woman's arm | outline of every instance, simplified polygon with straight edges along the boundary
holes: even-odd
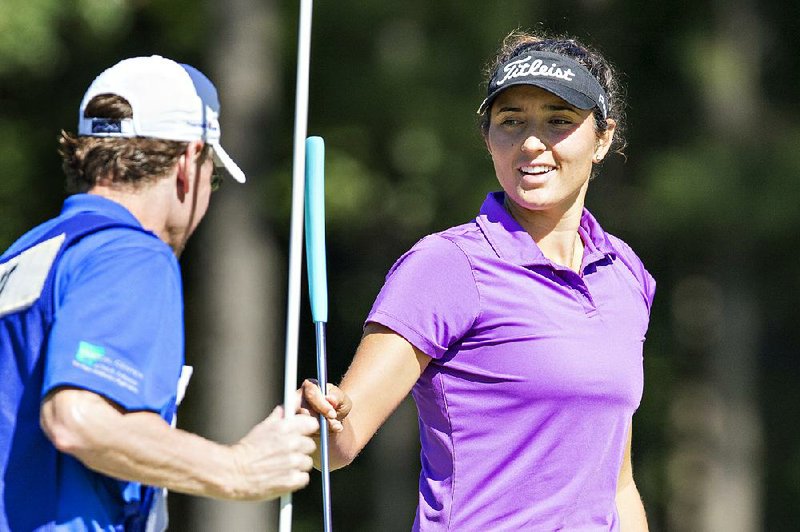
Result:
[[[352,362],[339,387],[330,387],[327,399],[322,397],[318,387],[310,381],[304,382],[302,390],[304,408],[333,417],[334,412],[342,427],[335,426],[329,435],[329,457],[331,469],[335,469],[348,465],[364,447],[383,423],[409,393],[431,359],[391,329],[376,323],[369,323]],[[314,455],[315,466],[319,467],[319,452]]]
[[[624,532],[648,532],[648,527],[644,507],[639,493],[634,481],[632,473],[631,451],[632,435],[632,426],[629,426],[626,447],[618,478],[616,498],[616,503],[621,525],[620,529]]]

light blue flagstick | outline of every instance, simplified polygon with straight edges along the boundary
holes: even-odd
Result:
[[[294,416],[296,407],[298,338],[299,333],[300,295],[302,264],[302,248],[305,175],[305,141],[307,134],[308,96],[311,31],[313,0],[301,0],[299,18],[297,73],[294,131],[293,142],[294,151],[293,158],[291,217],[289,251],[289,270],[286,327],[286,339],[283,404],[285,417]],[[292,527],[292,497],[290,492],[280,498],[279,532],[290,532]]]
[[[328,317],[328,299],[326,265],[325,231],[324,180],[324,140],[320,137],[309,137],[306,141],[306,151],[305,230],[310,302],[312,317],[315,326],[316,340],[317,378],[323,395],[326,395],[327,379],[326,342],[326,325]],[[330,475],[329,463],[327,422],[325,416],[320,413],[320,446],[324,532],[332,532],[331,520]]]

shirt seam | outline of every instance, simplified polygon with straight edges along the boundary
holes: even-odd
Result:
[[[455,506],[455,499],[457,476],[457,451],[455,442],[452,418],[449,409],[445,384],[445,375],[441,373],[440,386],[443,405],[446,413],[449,430],[449,438],[453,457],[452,461],[453,467],[452,478],[450,490],[450,506],[447,519],[446,530],[451,530],[452,516]],[[476,270],[474,263],[471,257],[461,245],[456,240],[443,236],[441,237],[452,243],[465,257],[470,267],[470,273],[473,279],[474,287],[478,302],[478,310],[470,326],[467,330],[472,331],[484,312],[483,300],[475,270]],[[481,231],[485,243],[492,247],[485,234]]]
[[[636,272],[634,266],[634,261],[627,253],[629,253],[638,260],[645,275],[650,275],[647,271],[639,258],[626,242],[618,237],[606,233],[607,238],[613,251],[613,260],[621,262],[633,278],[637,289],[643,299],[649,315],[651,311],[652,302],[644,285],[645,279],[641,278]]]
[[[473,329],[475,325],[483,315],[485,309],[484,308],[482,295],[479,289],[479,285],[475,270],[476,270],[475,266],[471,257],[458,242],[446,236],[442,235],[442,238],[452,243],[465,257],[469,265],[471,274],[478,303],[478,311],[469,327],[467,329],[468,331]],[[491,243],[487,242],[491,248]]]
[[[445,386],[445,375],[440,373],[440,388],[443,406],[446,414],[449,431],[449,438],[453,456],[452,464],[452,478],[450,490],[450,506],[447,517],[446,530],[451,530],[452,518],[453,510],[455,505],[456,477],[457,479],[456,468],[457,461],[456,456],[456,449],[455,440],[453,434],[453,425],[450,413]]]

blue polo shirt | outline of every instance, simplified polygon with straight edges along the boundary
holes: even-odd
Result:
[[[64,386],[89,390],[105,397],[129,411],[153,411],[170,422],[175,412],[176,389],[184,358],[182,291],[179,265],[172,250],[154,234],[143,229],[137,219],[120,204],[96,195],[78,194],[67,199],[60,215],[25,234],[0,257],[0,271],[6,272],[5,294],[0,293],[0,302],[26,290],[24,281],[15,278],[27,268],[35,270],[43,261],[25,259],[55,242],[45,275],[37,297],[28,308],[43,311],[42,330],[31,330],[31,321],[20,323],[25,310],[4,312],[0,307],[3,341],[0,351],[2,368],[0,447],[3,475],[0,484],[0,530],[137,530],[148,510],[153,489],[92,472],[73,457],[56,451],[39,427],[39,404],[49,392]],[[86,226],[95,216],[111,222],[98,231]]]
[[[422,470],[415,530],[573,530],[605,532],[619,528],[615,504],[616,486],[631,418],[640,401],[643,385],[643,345],[656,283],[633,252],[623,241],[606,233],[588,211],[584,211],[578,230],[586,248],[579,274],[547,259],[530,236],[503,207],[503,193],[489,194],[476,220],[424,238],[396,262],[367,319],[389,327],[432,358],[412,391],[419,413]]]

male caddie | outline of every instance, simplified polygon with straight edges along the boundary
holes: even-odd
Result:
[[[170,426],[190,372],[184,365],[182,288],[177,258],[203,216],[223,174],[243,183],[246,177],[221,147],[216,89],[204,75],[192,67],[157,56],[127,59],[99,74],[81,102],[77,136],[62,132],[60,146],[69,193],[61,214],[24,234],[0,258],[0,531],[61,530],[162,530],[166,525],[164,489],[217,498],[244,500],[270,499],[306,486],[315,444],[309,436],[319,428],[315,419],[304,415],[284,420],[278,409],[234,445],[221,445]]]

